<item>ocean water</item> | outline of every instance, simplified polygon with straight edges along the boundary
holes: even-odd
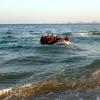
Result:
[[[0,28],[0,100],[100,100],[100,45],[100,35],[94,35],[84,34],[80,35],[76,33],[80,32],[99,31],[100,31],[100,25],[98,24],[52,24],[35,24],[31,25],[17,24],[12,25],[6,24],[8,25],[2,25],[1,23]],[[53,45],[41,45],[40,42],[40,38],[42,34],[48,34],[52,33],[56,34],[59,33],[63,38],[64,36],[63,32],[71,32],[72,44],[69,46],[64,44],[60,45],[55,44]]]

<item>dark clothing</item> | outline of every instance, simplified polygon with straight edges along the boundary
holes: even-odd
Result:
[[[72,41],[71,40],[67,35],[64,39],[64,40],[68,41]]]
[[[41,36],[40,41],[41,44],[53,44],[59,42],[63,41],[61,40],[63,39],[59,36],[49,35],[51,36]]]

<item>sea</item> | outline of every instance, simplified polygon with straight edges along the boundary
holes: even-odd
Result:
[[[89,32],[94,31],[100,31],[100,24],[0,24],[0,100],[100,100],[100,34],[89,34]],[[62,45],[52,44],[54,45],[44,45],[40,44],[40,39],[42,35],[46,35],[54,33],[52,34],[59,34],[63,39],[66,33],[71,33],[70,36],[72,41],[71,45],[67,45],[63,43]]]

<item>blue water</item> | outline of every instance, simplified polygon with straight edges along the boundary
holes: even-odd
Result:
[[[31,94],[27,89],[27,96],[23,93],[20,97],[26,97],[27,99],[23,98],[26,100],[30,99],[31,100],[33,99],[46,100],[46,98],[52,100],[75,100],[88,100],[87,98],[91,99],[92,100],[100,98],[100,91],[99,93],[100,88],[98,87],[100,84],[99,79],[100,73],[95,76],[91,75],[94,73],[99,70],[100,70],[100,35],[79,35],[76,33],[81,32],[96,31],[100,31],[100,25],[98,24],[88,24],[84,25],[80,24],[52,24],[48,24],[18,25],[14,24],[16,25],[0,25],[0,86],[1,92],[3,88],[4,89],[10,88],[14,88],[16,92],[18,88],[24,85],[31,84],[29,87],[33,88],[34,86],[39,88],[39,92],[33,93]],[[64,36],[63,32],[71,32],[72,43],[70,46],[64,45],[66,44],[60,45],[41,45],[40,42],[40,38],[42,34],[59,33],[63,38]],[[73,83],[78,84],[86,84],[85,90],[83,85],[81,86],[74,86],[74,89],[73,87]],[[42,88],[40,87],[44,85],[42,84],[46,84],[46,88]],[[63,85],[69,85],[69,87],[65,86],[63,90]],[[91,93],[95,94],[93,95],[95,96],[91,97]],[[93,82],[93,86],[89,86]],[[13,100],[13,96],[11,98],[10,100]],[[51,83],[55,86],[50,85]],[[48,94],[52,92],[54,93],[50,94]],[[57,90],[56,86],[58,86]],[[5,97],[9,97],[8,95]],[[15,97],[19,100],[19,98]],[[23,90],[22,88],[21,91]],[[88,94],[85,93],[87,92]],[[78,96],[76,95],[79,94]]]

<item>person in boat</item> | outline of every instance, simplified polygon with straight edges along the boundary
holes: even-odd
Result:
[[[41,44],[45,44],[44,36],[42,34],[40,41]]]
[[[66,35],[64,39],[66,41],[72,42],[71,41],[71,37],[70,39],[69,35]]]
[[[48,36],[43,36],[42,34],[40,41],[41,44],[47,44],[48,42]]]
[[[57,35],[56,38],[56,42],[58,43],[62,43],[62,39],[61,36]]]
[[[55,37],[52,33],[49,37],[48,45],[49,44],[54,44],[55,42]]]

